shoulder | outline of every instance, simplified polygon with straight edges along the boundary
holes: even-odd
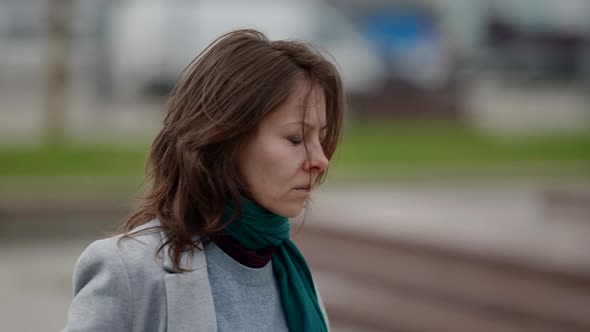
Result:
[[[111,274],[120,275],[124,275],[126,278],[137,279],[132,277],[139,275],[148,276],[150,272],[156,273],[160,271],[163,272],[161,264],[157,258],[157,251],[162,239],[159,229],[153,227],[158,226],[158,222],[150,222],[135,229],[130,232],[131,236],[118,235],[111,237],[95,241],[88,246],[80,256],[76,264],[75,271],[83,271],[88,275],[93,275],[100,271]],[[85,275],[77,275],[78,278],[83,278]]]
[[[146,229],[146,232],[141,232],[130,238],[120,235],[95,241],[86,248],[80,256],[74,268],[73,279],[73,290],[74,296],[69,310],[67,325],[65,331],[96,331],[100,330],[121,331],[131,331],[134,317],[143,314],[134,309],[151,305],[157,310],[163,304],[156,299],[165,296],[161,281],[165,272],[161,267],[156,258],[157,249],[161,238],[159,230],[147,230],[149,223],[138,230]],[[150,289],[151,297],[147,298],[144,293],[146,288]],[[106,322],[103,317],[110,317]]]

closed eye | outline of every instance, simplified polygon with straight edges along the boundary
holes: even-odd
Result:
[[[287,139],[294,145],[298,145],[302,143],[302,139],[299,137],[288,137]]]

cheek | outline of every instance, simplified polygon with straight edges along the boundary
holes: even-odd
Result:
[[[264,195],[268,198],[276,199],[292,186],[301,162],[298,154],[298,150],[284,143],[277,139],[268,139],[257,144],[255,148],[245,155],[245,160],[247,164],[245,168],[247,181],[251,191],[255,194]]]
[[[304,158],[301,157],[305,155],[303,146],[295,147],[290,144],[286,144],[283,142],[275,142],[275,144],[269,144],[267,154],[267,163],[269,174],[273,174],[277,177],[287,181],[291,181],[293,177],[296,177],[298,172],[302,167]]]

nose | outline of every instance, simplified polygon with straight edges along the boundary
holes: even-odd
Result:
[[[329,164],[329,160],[325,155],[323,151],[321,144],[317,143],[309,146],[307,163],[306,161],[305,166],[305,170],[309,172],[316,172],[320,173],[326,170]]]

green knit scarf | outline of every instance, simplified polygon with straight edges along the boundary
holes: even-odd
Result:
[[[263,208],[254,202],[242,197],[240,204],[242,212],[224,231],[234,238],[243,247],[250,250],[257,250],[271,245],[276,247],[272,262],[274,275],[278,283],[282,306],[287,320],[287,324],[291,332],[308,331],[314,331],[323,332],[328,330],[318,301],[310,271],[303,256],[289,237],[290,226],[287,218],[275,214]],[[225,205],[224,220],[228,220],[234,212],[235,207],[232,201]]]

